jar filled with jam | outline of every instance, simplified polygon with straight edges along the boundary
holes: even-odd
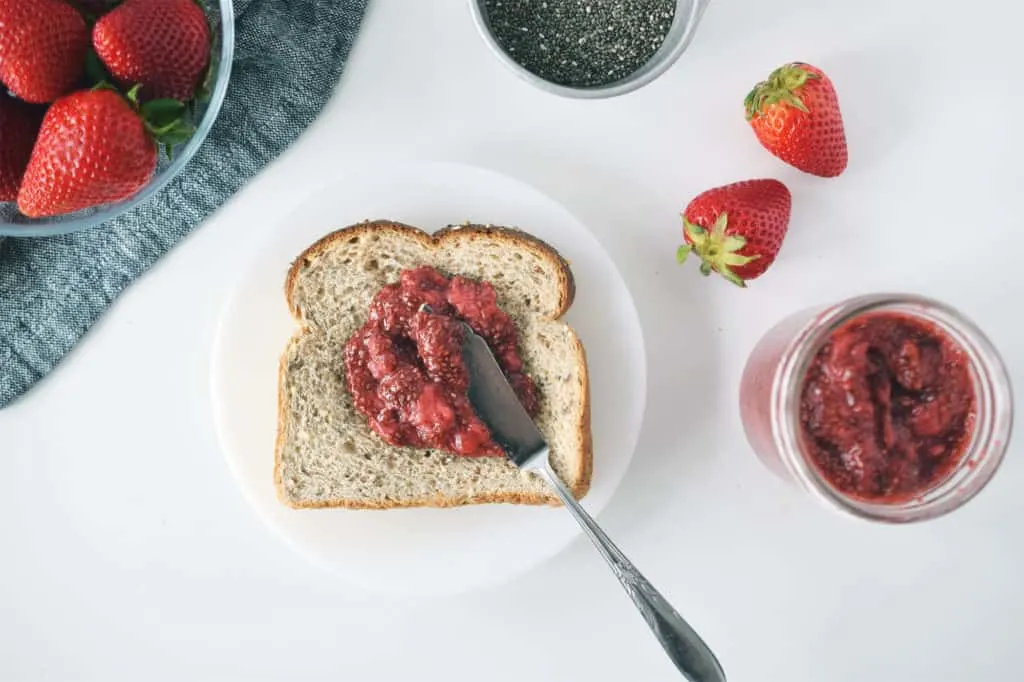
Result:
[[[741,415],[749,443],[768,466],[829,505],[869,520],[905,522],[930,519],[956,509],[977,494],[999,467],[1011,433],[1013,409],[1009,379],[1001,358],[984,334],[958,312],[938,302],[910,295],[871,295],[792,315],[768,332],[751,353],[741,383]]]

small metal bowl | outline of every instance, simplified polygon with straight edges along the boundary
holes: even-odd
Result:
[[[483,0],[469,0],[470,8],[479,32],[493,53],[520,78],[548,92],[565,97],[588,99],[610,98],[631,92],[651,82],[668,70],[686,49],[691,41],[705,9],[711,0],[677,0],[673,23],[663,43],[649,61],[627,77],[606,85],[585,87],[575,87],[558,84],[544,79],[523,67],[510,56],[498,41],[491,28]]]

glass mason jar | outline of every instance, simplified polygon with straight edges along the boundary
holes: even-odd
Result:
[[[1013,402],[1009,378],[999,354],[982,332],[961,314],[940,302],[912,295],[880,294],[853,298],[834,305],[802,311],[787,318],[770,330],[755,347],[745,367],[740,390],[741,417],[748,441],[765,464],[782,477],[793,482],[829,506],[868,520],[898,523],[932,519],[956,509],[977,494],[992,477],[1002,462],[1012,430]],[[891,313],[920,320],[944,334],[964,352],[975,398],[974,421],[959,463],[945,478],[908,498],[872,501],[846,494],[827,482],[812,460],[801,433],[800,403],[806,372],[823,345],[836,330],[852,320],[868,313]]]

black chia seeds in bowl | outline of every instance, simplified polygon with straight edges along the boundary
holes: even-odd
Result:
[[[551,92],[572,97],[610,97],[634,90],[651,81],[666,70],[687,47],[708,0],[470,0],[480,31],[496,54],[521,77]]]

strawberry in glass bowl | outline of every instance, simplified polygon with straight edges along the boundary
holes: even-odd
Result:
[[[119,216],[154,195],[188,164],[211,130],[227,91],[234,44],[234,21],[231,0],[0,0],[0,137],[4,142],[0,157],[0,235],[33,237],[64,234],[94,227]]]

